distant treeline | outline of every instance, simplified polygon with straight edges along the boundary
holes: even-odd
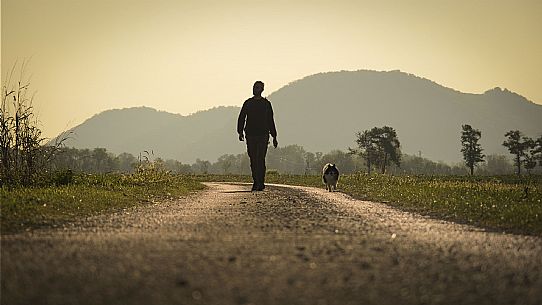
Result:
[[[75,172],[103,173],[114,172],[132,173],[143,162],[148,159],[154,162],[155,166],[177,174],[239,174],[250,175],[249,159],[246,153],[221,155],[216,162],[198,159],[192,164],[187,164],[171,159],[165,160],[146,152],[136,156],[129,153],[114,154],[109,152],[104,148],[87,149],[61,148],[52,159],[49,165],[51,170],[64,170],[69,169]],[[267,170],[287,174],[312,175],[320,173],[323,166],[328,162],[336,164],[342,173],[350,173],[362,171],[367,171],[365,161],[358,155],[339,150],[335,150],[325,154],[308,152],[302,147],[298,145],[291,145],[274,149],[270,148],[267,155]],[[437,162],[418,156],[403,154],[400,167],[393,164],[387,170],[388,174],[429,175],[469,175],[469,169],[463,164],[450,165],[442,162]],[[485,162],[476,167],[476,173],[480,175],[496,175],[513,174],[515,169],[510,159],[502,155],[488,155]],[[540,166],[532,173],[541,173]]]

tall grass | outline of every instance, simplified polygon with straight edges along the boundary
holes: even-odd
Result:
[[[0,185],[31,185],[41,178],[40,175],[44,172],[49,159],[66,138],[65,136],[58,137],[58,141],[52,146],[43,146],[45,139],[41,136],[41,131],[38,127],[38,120],[33,107],[34,93],[30,91],[30,81],[25,76],[25,70],[28,62],[24,61],[20,67],[18,81],[13,81],[17,65],[15,64],[6,77],[5,81],[2,85],[0,113]]]

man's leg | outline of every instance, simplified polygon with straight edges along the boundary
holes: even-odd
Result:
[[[256,190],[259,186],[258,166],[258,160],[257,156],[258,150],[258,142],[254,139],[247,137],[246,139],[247,147],[247,151],[250,161],[250,165],[253,182],[252,191]]]
[[[258,144],[258,157],[259,165],[258,172],[259,176],[258,179],[259,185],[259,189],[262,190],[265,188],[265,183],[264,185],[265,179],[266,168],[265,161],[269,138],[270,137],[266,136],[261,139]]]

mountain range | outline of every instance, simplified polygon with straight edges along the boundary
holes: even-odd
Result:
[[[273,106],[280,145],[299,144],[309,151],[325,153],[334,149],[344,150],[355,145],[355,132],[378,126],[391,126],[397,131],[403,152],[423,156],[433,160],[456,162],[461,160],[460,132],[462,124],[469,124],[483,133],[481,141],[485,154],[508,154],[502,143],[507,130],[517,129],[532,137],[542,135],[542,107],[511,91],[497,87],[480,94],[464,93],[438,84],[430,80],[400,71],[376,71],[360,70],[321,73],[309,76],[286,85],[268,96]],[[240,107],[218,107],[185,116],[161,111],[146,107],[131,108],[108,110],[95,115],[73,129],[74,137],[65,142],[67,146],[79,148],[103,147],[114,153],[129,152],[136,155],[145,150],[153,150],[156,156],[192,163],[198,158],[213,161],[223,154],[244,152],[244,143],[237,141],[236,122]]]

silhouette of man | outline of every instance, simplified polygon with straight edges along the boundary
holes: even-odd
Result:
[[[265,187],[264,183],[266,170],[265,161],[270,134],[273,138],[273,145],[275,148],[278,146],[277,135],[273,114],[273,110],[270,102],[261,95],[264,89],[264,83],[260,81],[256,81],[253,86],[253,96],[245,101],[240,112],[238,119],[237,130],[240,142],[244,140],[244,133],[246,137],[247,150],[250,160],[250,164],[253,181],[252,191],[263,191]]]

